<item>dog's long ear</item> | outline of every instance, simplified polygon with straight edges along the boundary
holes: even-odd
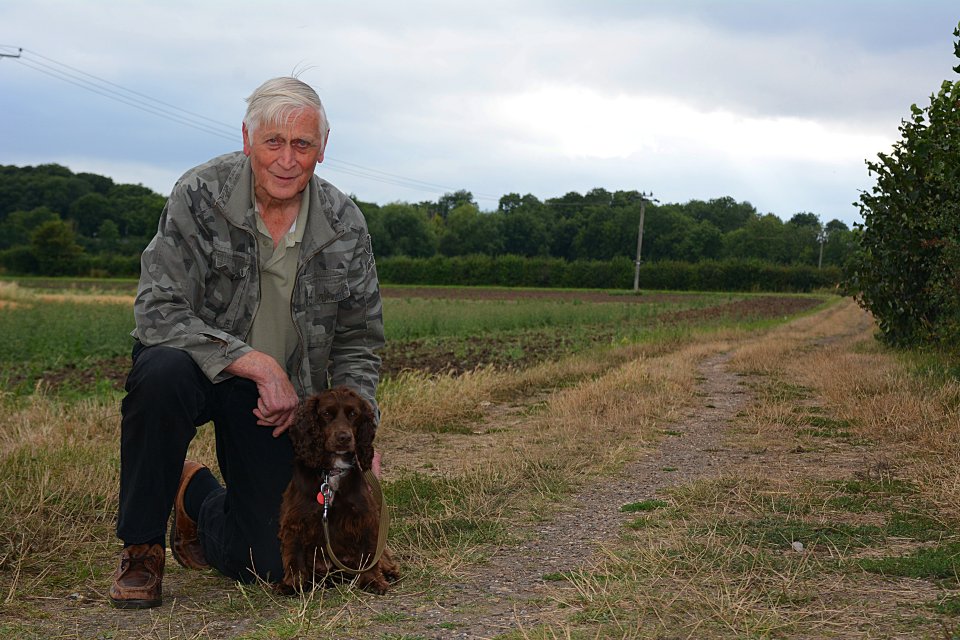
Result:
[[[373,444],[377,427],[373,410],[371,404],[366,400],[361,398],[361,414],[356,423],[357,427],[355,436],[356,442],[356,453],[358,462],[361,468],[365,470],[371,470],[374,451]]]
[[[319,467],[323,453],[323,448],[321,432],[323,424],[318,409],[318,400],[315,395],[302,402],[298,410],[296,419],[288,431],[293,448],[295,459],[308,466],[315,468]]]

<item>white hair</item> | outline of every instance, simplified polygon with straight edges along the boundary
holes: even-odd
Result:
[[[294,113],[303,109],[314,109],[318,115],[319,125],[318,133],[322,152],[330,128],[322,102],[314,89],[294,76],[271,78],[258,87],[246,100],[248,106],[243,122],[250,134],[263,125],[278,125],[286,123]]]

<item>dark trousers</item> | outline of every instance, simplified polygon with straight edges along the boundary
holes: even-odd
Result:
[[[283,576],[278,536],[279,509],[282,494],[291,476],[292,447],[286,434],[274,439],[271,428],[258,426],[252,412],[259,400],[255,383],[243,378],[232,378],[213,385],[185,351],[161,346],[144,347],[138,343],[134,348],[133,365],[125,386],[127,393],[122,403],[120,496],[117,534],[125,543],[136,544],[163,537],[176,494],[187,448],[200,426],[212,421],[215,429],[217,460],[226,488],[213,491],[204,499],[197,521],[200,540],[208,563],[235,580],[252,581],[257,577],[277,583]]]

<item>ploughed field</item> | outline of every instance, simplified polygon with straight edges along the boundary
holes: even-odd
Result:
[[[809,310],[823,302],[822,296],[695,293],[633,293],[590,290],[543,290],[486,288],[400,287],[383,286],[384,318],[388,342],[382,352],[382,377],[393,377],[405,371],[457,374],[485,367],[520,369],[598,347],[642,340],[656,340],[659,335],[695,327],[762,322]],[[54,290],[33,282],[5,303],[0,324],[9,323],[12,331],[21,334],[25,326],[31,328],[30,336],[11,342],[8,353],[0,352],[6,386],[24,393],[41,387],[54,392],[62,390],[121,389],[128,370],[133,284],[119,289],[91,291],[82,287]]]
[[[510,331],[489,332],[466,336],[438,336],[388,342],[383,352],[382,370],[385,377],[409,370],[431,373],[460,373],[486,366],[522,368],[593,347],[608,345],[638,332],[701,323],[759,321],[784,317],[811,309],[823,302],[822,298],[781,295],[752,296],[741,298],[718,298],[703,305],[688,307],[698,294],[656,293],[637,295],[596,291],[414,288],[396,289],[384,288],[384,298],[457,299],[467,301],[510,303],[537,300],[571,304],[644,305],[651,307],[651,312],[640,316],[595,323],[544,327]],[[385,323],[390,322],[385,310]]]

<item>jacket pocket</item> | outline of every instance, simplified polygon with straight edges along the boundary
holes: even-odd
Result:
[[[213,268],[227,277],[233,280],[244,278],[248,275],[252,259],[249,255],[227,249],[215,248],[212,254],[213,264]]]
[[[244,308],[250,304],[246,294],[252,268],[253,258],[247,254],[222,248],[214,248],[211,254],[211,267],[208,273],[202,309],[199,315],[203,320],[219,329],[229,332],[234,331]]]
[[[306,332],[305,339],[308,346],[312,348],[320,346],[329,347],[337,322],[340,302],[348,298],[350,294],[346,273],[342,271],[326,270],[319,269],[304,274],[301,281],[300,293],[297,297],[297,307],[294,315],[303,318],[303,326]]]
[[[305,296],[307,305],[330,303],[335,303],[347,298],[350,293],[345,272],[329,270],[317,270],[305,275],[303,279]]]

